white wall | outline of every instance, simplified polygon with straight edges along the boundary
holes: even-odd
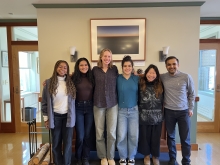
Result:
[[[70,65],[71,70],[72,72],[75,64],[70,62],[69,48],[72,46],[76,46],[79,57],[85,57],[91,60],[90,55],[90,18],[147,18],[146,33],[146,56],[145,67],[141,67],[144,69],[151,63],[157,65],[161,73],[166,72],[165,66],[163,62],[159,62],[159,52],[163,46],[170,46],[169,56],[173,55],[178,57],[180,61],[180,70],[191,74],[195,82],[196,88],[197,89],[198,58],[199,46],[200,7],[165,7],[163,8],[159,7],[157,8],[126,8],[120,9],[116,8],[112,9],[38,9],[37,8],[38,31],[39,44],[41,81],[42,81],[51,76],[55,62],[60,59],[66,60]],[[116,64],[121,72],[120,63],[116,63]]]

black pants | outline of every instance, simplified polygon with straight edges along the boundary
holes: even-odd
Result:
[[[66,127],[67,119],[67,114],[58,114],[54,112],[54,124],[55,126],[52,130],[51,128],[52,139],[52,143],[53,159],[55,164],[58,165],[71,165],[72,147],[73,128],[74,127]]]
[[[144,155],[145,156],[150,154],[155,157],[159,157],[160,155],[160,141],[162,125],[162,122],[157,125],[140,125],[139,128],[139,137],[138,152]]]

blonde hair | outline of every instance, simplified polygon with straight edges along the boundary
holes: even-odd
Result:
[[[109,51],[107,52],[111,53],[112,56],[112,51],[110,49],[106,48],[104,48],[100,53],[100,54],[97,64],[98,67],[101,68],[103,67],[102,58],[101,60],[102,56],[103,58],[104,52]],[[109,68],[112,68],[113,64],[113,61],[111,57],[111,60],[109,64],[108,65]]]
[[[66,76],[65,80],[66,82],[67,94],[71,95],[75,100],[76,96],[76,89],[72,80],[71,79],[70,75],[69,74],[69,66],[67,62],[63,60],[58,60],[60,61],[57,61],[54,67],[54,70],[51,78],[50,79],[49,88],[49,92],[51,95],[55,95],[55,97],[57,93],[58,81],[58,77],[57,79],[58,74],[57,73],[57,69],[61,63],[65,63],[67,67],[67,74],[64,76]]]

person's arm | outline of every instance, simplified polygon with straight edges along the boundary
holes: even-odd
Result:
[[[193,114],[194,105],[195,101],[195,94],[194,83],[192,78],[189,74],[188,76],[188,96],[189,110],[189,116],[191,117]]]
[[[45,125],[46,128],[49,129],[49,121],[47,111],[47,91],[48,93],[47,89],[47,85],[45,80],[45,83],[42,94],[41,109],[43,117],[43,118]]]

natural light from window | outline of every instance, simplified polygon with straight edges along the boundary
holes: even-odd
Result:
[[[21,93],[25,92],[29,92],[30,90],[30,54],[26,52],[19,52],[19,63],[20,79],[20,87]]]

